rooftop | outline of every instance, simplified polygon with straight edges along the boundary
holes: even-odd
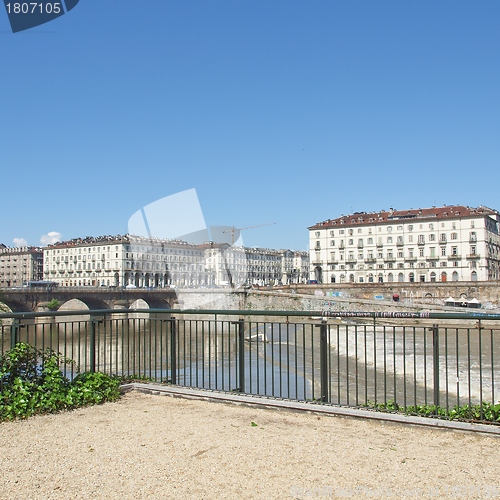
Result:
[[[443,207],[438,207],[398,210],[390,207],[389,211],[383,210],[379,212],[356,212],[347,216],[342,215],[335,219],[329,219],[318,223],[308,228],[310,230],[341,225],[345,226],[362,225],[366,225],[382,223],[390,223],[396,220],[420,219],[426,219],[430,220],[450,218],[448,219],[455,219],[465,217],[475,217],[493,216],[496,220],[500,221],[500,215],[498,211],[484,206],[480,206],[476,208],[460,205],[452,205],[448,206],[444,205]]]

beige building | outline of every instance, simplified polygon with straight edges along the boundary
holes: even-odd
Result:
[[[32,247],[7,247],[4,245],[0,245],[0,287],[20,287],[31,281],[38,281],[42,279],[43,274],[42,270],[43,256],[42,248]]]
[[[307,281],[309,273],[309,258],[307,252],[295,252],[288,250],[277,250],[260,248],[238,247],[233,247],[228,244],[207,243],[203,246],[205,250],[206,266],[213,280],[210,284],[221,286],[246,284],[251,285],[287,284],[292,283],[303,283]]]
[[[57,282],[61,286],[116,286],[161,287],[169,285],[186,286],[199,286],[207,283],[208,277],[205,270],[204,251],[196,246],[177,240],[164,240],[143,238],[130,235],[108,236],[80,238],[51,245],[44,249],[44,279]]]
[[[256,284],[260,285],[298,283],[307,281],[309,272],[307,252],[293,252],[289,250],[278,250],[232,246],[226,243],[220,244],[209,242],[199,245],[190,244],[180,240],[164,240],[127,235],[123,236],[108,236],[80,238],[51,245],[44,249],[44,280],[57,282],[61,286],[109,286],[162,287],[168,286],[189,287],[212,286],[234,286],[246,284]]]
[[[390,282],[485,281],[500,279],[500,239],[499,235],[500,215],[496,210],[481,206],[477,208],[462,206],[444,206],[423,209],[393,210],[369,213],[361,212],[324,221],[309,227],[311,268],[310,279],[323,283],[346,282],[357,283]]]

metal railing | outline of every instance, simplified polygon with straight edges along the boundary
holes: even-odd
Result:
[[[475,420],[492,420],[485,417],[485,404],[497,404],[500,349],[500,315],[479,313],[351,313],[339,311],[242,311],[149,309],[145,310],[106,310],[0,314],[0,349],[2,354],[17,342],[26,342],[42,349],[49,347],[76,361],[82,371],[100,371],[125,377],[142,378],[185,386],[347,406],[415,412],[422,407],[428,413],[449,417],[457,407],[475,408]]]

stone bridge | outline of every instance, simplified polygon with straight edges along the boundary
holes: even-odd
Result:
[[[160,309],[168,309],[173,307],[177,300],[176,292],[172,289],[138,289],[126,290],[128,289],[60,287],[52,290],[36,289],[6,289],[0,290],[0,303],[5,304],[12,312],[19,312],[42,311],[47,309],[47,303],[55,298],[60,304],[59,309],[65,310],[73,308],[82,309],[81,303],[75,302],[71,306],[70,301],[78,300],[91,310],[98,309],[126,309],[142,298],[149,308]]]

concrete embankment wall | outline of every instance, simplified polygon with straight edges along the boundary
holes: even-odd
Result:
[[[231,291],[211,292],[191,291],[180,294],[178,308],[185,309],[249,310],[311,311],[332,311],[361,312],[410,311],[417,312],[427,310],[457,311],[457,308],[445,307],[442,300],[436,299],[403,299],[397,303],[392,300],[392,292],[384,295],[377,294],[376,299],[373,294],[368,294],[364,297],[353,297],[342,291],[335,290],[310,289],[308,294],[293,292],[289,290],[278,291],[268,290],[254,290],[230,292]]]
[[[500,281],[490,282],[460,282],[412,283],[406,282],[358,284],[336,283],[321,285],[302,285],[282,287],[284,291],[293,290],[301,294],[314,294],[321,290],[326,296],[334,296],[353,299],[374,300],[391,300],[394,293],[399,294],[402,300],[425,300],[429,303],[441,304],[450,296],[457,299],[461,298],[476,299],[483,304],[489,303],[495,308],[500,305]]]

